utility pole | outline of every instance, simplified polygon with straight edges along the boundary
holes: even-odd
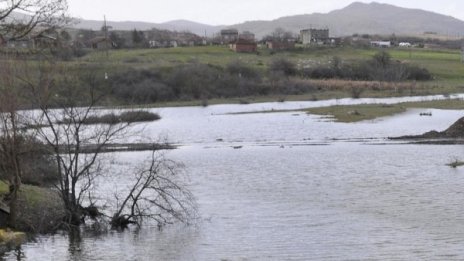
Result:
[[[108,61],[109,55],[109,53],[108,48],[109,50],[108,43],[108,29],[106,20],[106,16],[104,14],[104,26],[105,42],[105,47],[106,57]]]

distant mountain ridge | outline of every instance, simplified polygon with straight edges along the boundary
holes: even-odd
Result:
[[[366,34],[422,34],[425,32],[434,32],[444,35],[464,35],[464,21],[448,16],[432,12],[416,9],[403,8],[391,5],[374,2],[368,4],[355,2],[342,9],[332,11],[326,14],[317,13],[284,17],[270,21],[252,21],[232,26],[240,30],[248,30],[253,32],[260,37],[270,33],[276,28],[280,27],[298,34],[301,29],[310,28],[329,28],[331,36],[344,36],[351,35],[355,33]]]
[[[147,30],[153,28],[181,31],[189,31],[201,36],[205,35],[210,36],[224,28],[236,28],[242,31],[251,31],[259,38],[271,33],[278,27],[297,33],[302,29],[309,28],[329,28],[331,36],[344,36],[351,35],[355,33],[366,34],[379,34],[383,35],[392,34],[422,34],[425,32],[434,32],[441,35],[464,36],[464,21],[448,16],[428,11],[417,9],[404,8],[391,5],[374,2],[366,4],[366,3],[355,2],[342,9],[335,10],[325,14],[320,13],[308,14],[284,17],[269,21],[251,21],[229,26],[214,26],[183,20],[177,20],[164,23],[128,22],[115,22],[109,21],[108,25],[118,30],[131,30],[135,28],[139,30]],[[98,30],[103,26],[103,21],[79,20],[81,21],[73,27]]]
[[[135,21],[122,21],[118,22],[114,21],[107,21],[107,25],[112,27],[115,30],[148,30],[154,28],[166,30],[177,31],[188,31],[196,34],[201,36],[205,35],[209,37],[218,32],[226,26],[213,26],[190,21],[186,20],[175,20],[170,22],[160,23],[141,22]],[[76,19],[75,24],[71,27],[82,29],[100,30],[103,25],[103,21],[94,20],[90,20]]]

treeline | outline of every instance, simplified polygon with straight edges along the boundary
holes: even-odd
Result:
[[[279,58],[272,60],[267,69],[256,68],[239,61],[235,61],[224,67],[198,63],[190,63],[170,68],[142,69],[124,69],[112,74],[109,80],[113,97],[123,103],[149,103],[169,101],[240,97],[277,94],[287,95],[307,93],[319,87],[311,85],[310,81],[304,81],[300,79],[338,79],[358,81],[380,81],[387,82],[420,81],[431,80],[433,77],[427,69],[393,60],[387,52],[379,52],[369,60],[353,63],[344,63],[340,58],[334,57],[329,65],[306,68],[298,68],[296,64],[285,58]]]
[[[321,79],[331,79],[335,78],[362,81],[382,81],[393,82],[414,80],[419,81],[423,81],[432,80],[432,75],[427,69],[414,65],[392,60],[391,56],[387,52],[383,51],[374,55],[370,60],[347,64],[343,63],[339,57],[333,57],[329,66],[322,66],[304,69],[301,74],[306,78]]]

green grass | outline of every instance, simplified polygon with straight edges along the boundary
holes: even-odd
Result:
[[[129,68],[160,69],[160,73],[169,72],[170,68],[184,64],[196,62],[224,68],[232,62],[238,60],[263,72],[267,72],[268,66],[272,60],[278,57],[284,57],[298,64],[300,69],[303,65],[329,65],[332,58],[337,56],[347,63],[371,59],[373,55],[381,50],[375,48],[331,47],[317,47],[280,52],[273,54],[268,50],[262,49],[259,55],[252,53],[235,53],[226,46],[206,46],[200,47],[165,48],[155,49],[110,50],[108,59],[103,51],[97,51],[91,52],[87,55],[78,59],[61,63],[67,73],[62,73],[58,75],[67,75],[82,72],[90,69],[102,77],[106,72],[110,77],[121,72],[126,72]],[[404,89],[395,90],[389,89],[382,89],[378,90],[368,89],[363,92],[361,97],[371,97],[375,98],[404,96],[409,95],[425,95],[459,93],[464,92],[464,66],[461,62],[461,53],[457,50],[437,50],[418,48],[404,49],[395,48],[387,50],[394,60],[398,60],[427,68],[436,79],[426,82],[417,82],[417,86],[414,90]],[[250,102],[264,102],[282,100],[293,101],[298,100],[319,100],[351,97],[351,93],[345,88],[326,88],[322,87],[301,95],[271,95],[259,97],[225,98],[218,98],[207,101],[209,105],[221,103],[239,103],[243,100]],[[173,106],[200,106],[205,103],[201,99],[191,101],[179,101],[158,103],[153,105],[158,107]],[[114,106],[123,105],[121,101],[110,97],[104,105]],[[32,60],[30,64],[36,64]]]
[[[166,48],[156,49],[110,50],[108,60],[104,53],[98,50],[71,63],[96,63],[115,68],[120,67],[131,67],[154,68],[171,67],[182,64],[196,62],[224,67],[235,60],[239,60],[246,64],[258,68],[266,69],[273,58],[280,57],[285,57],[302,66],[306,64],[328,64],[333,57],[337,56],[346,62],[351,62],[370,59],[379,49],[374,48],[328,47],[322,47],[280,52],[273,54],[265,49],[259,50],[260,55],[253,53],[235,53],[226,46],[205,46],[201,47]],[[464,66],[461,62],[461,55],[459,50],[441,50],[418,48],[405,49],[393,48],[387,50],[393,59],[414,64],[429,69],[436,79],[433,83],[441,85],[450,85],[463,84],[464,76]]]
[[[33,206],[37,205],[38,203],[45,202],[48,200],[48,196],[50,193],[50,189],[44,188],[39,187],[30,185],[22,184],[20,188],[20,197],[23,197],[28,204],[28,205]],[[4,195],[8,194],[9,190],[8,185],[4,182],[0,181],[0,195]]]
[[[380,104],[368,104],[356,105],[336,106],[316,108],[307,109],[306,111],[310,114],[329,116],[333,117],[335,121],[348,123],[375,119],[381,117],[389,116],[403,112],[411,108],[443,109],[456,110],[464,110],[464,101],[455,99],[450,100],[439,100],[419,102],[409,102],[390,105]]]

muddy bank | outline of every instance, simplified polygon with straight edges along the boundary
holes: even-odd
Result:
[[[174,145],[166,144],[142,143],[113,143],[111,144],[106,144],[102,145],[96,144],[89,144],[81,145],[79,149],[80,149],[80,153],[88,154],[97,152],[100,153],[116,152],[135,151],[139,151],[162,150],[170,150],[178,148]],[[74,152],[74,147],[63,146],[60,147],[60,151],[65,152]]]
[[[455,144],[464,144],[464,117],[458,120],[447,129],[441,132],[434,130],[425,133],[420,135],[408,135],[397,137],[389,137],[390,140],[407,140],[413,143],[418,144],[441,144],[445,145],[450,144],[450,145]]]

